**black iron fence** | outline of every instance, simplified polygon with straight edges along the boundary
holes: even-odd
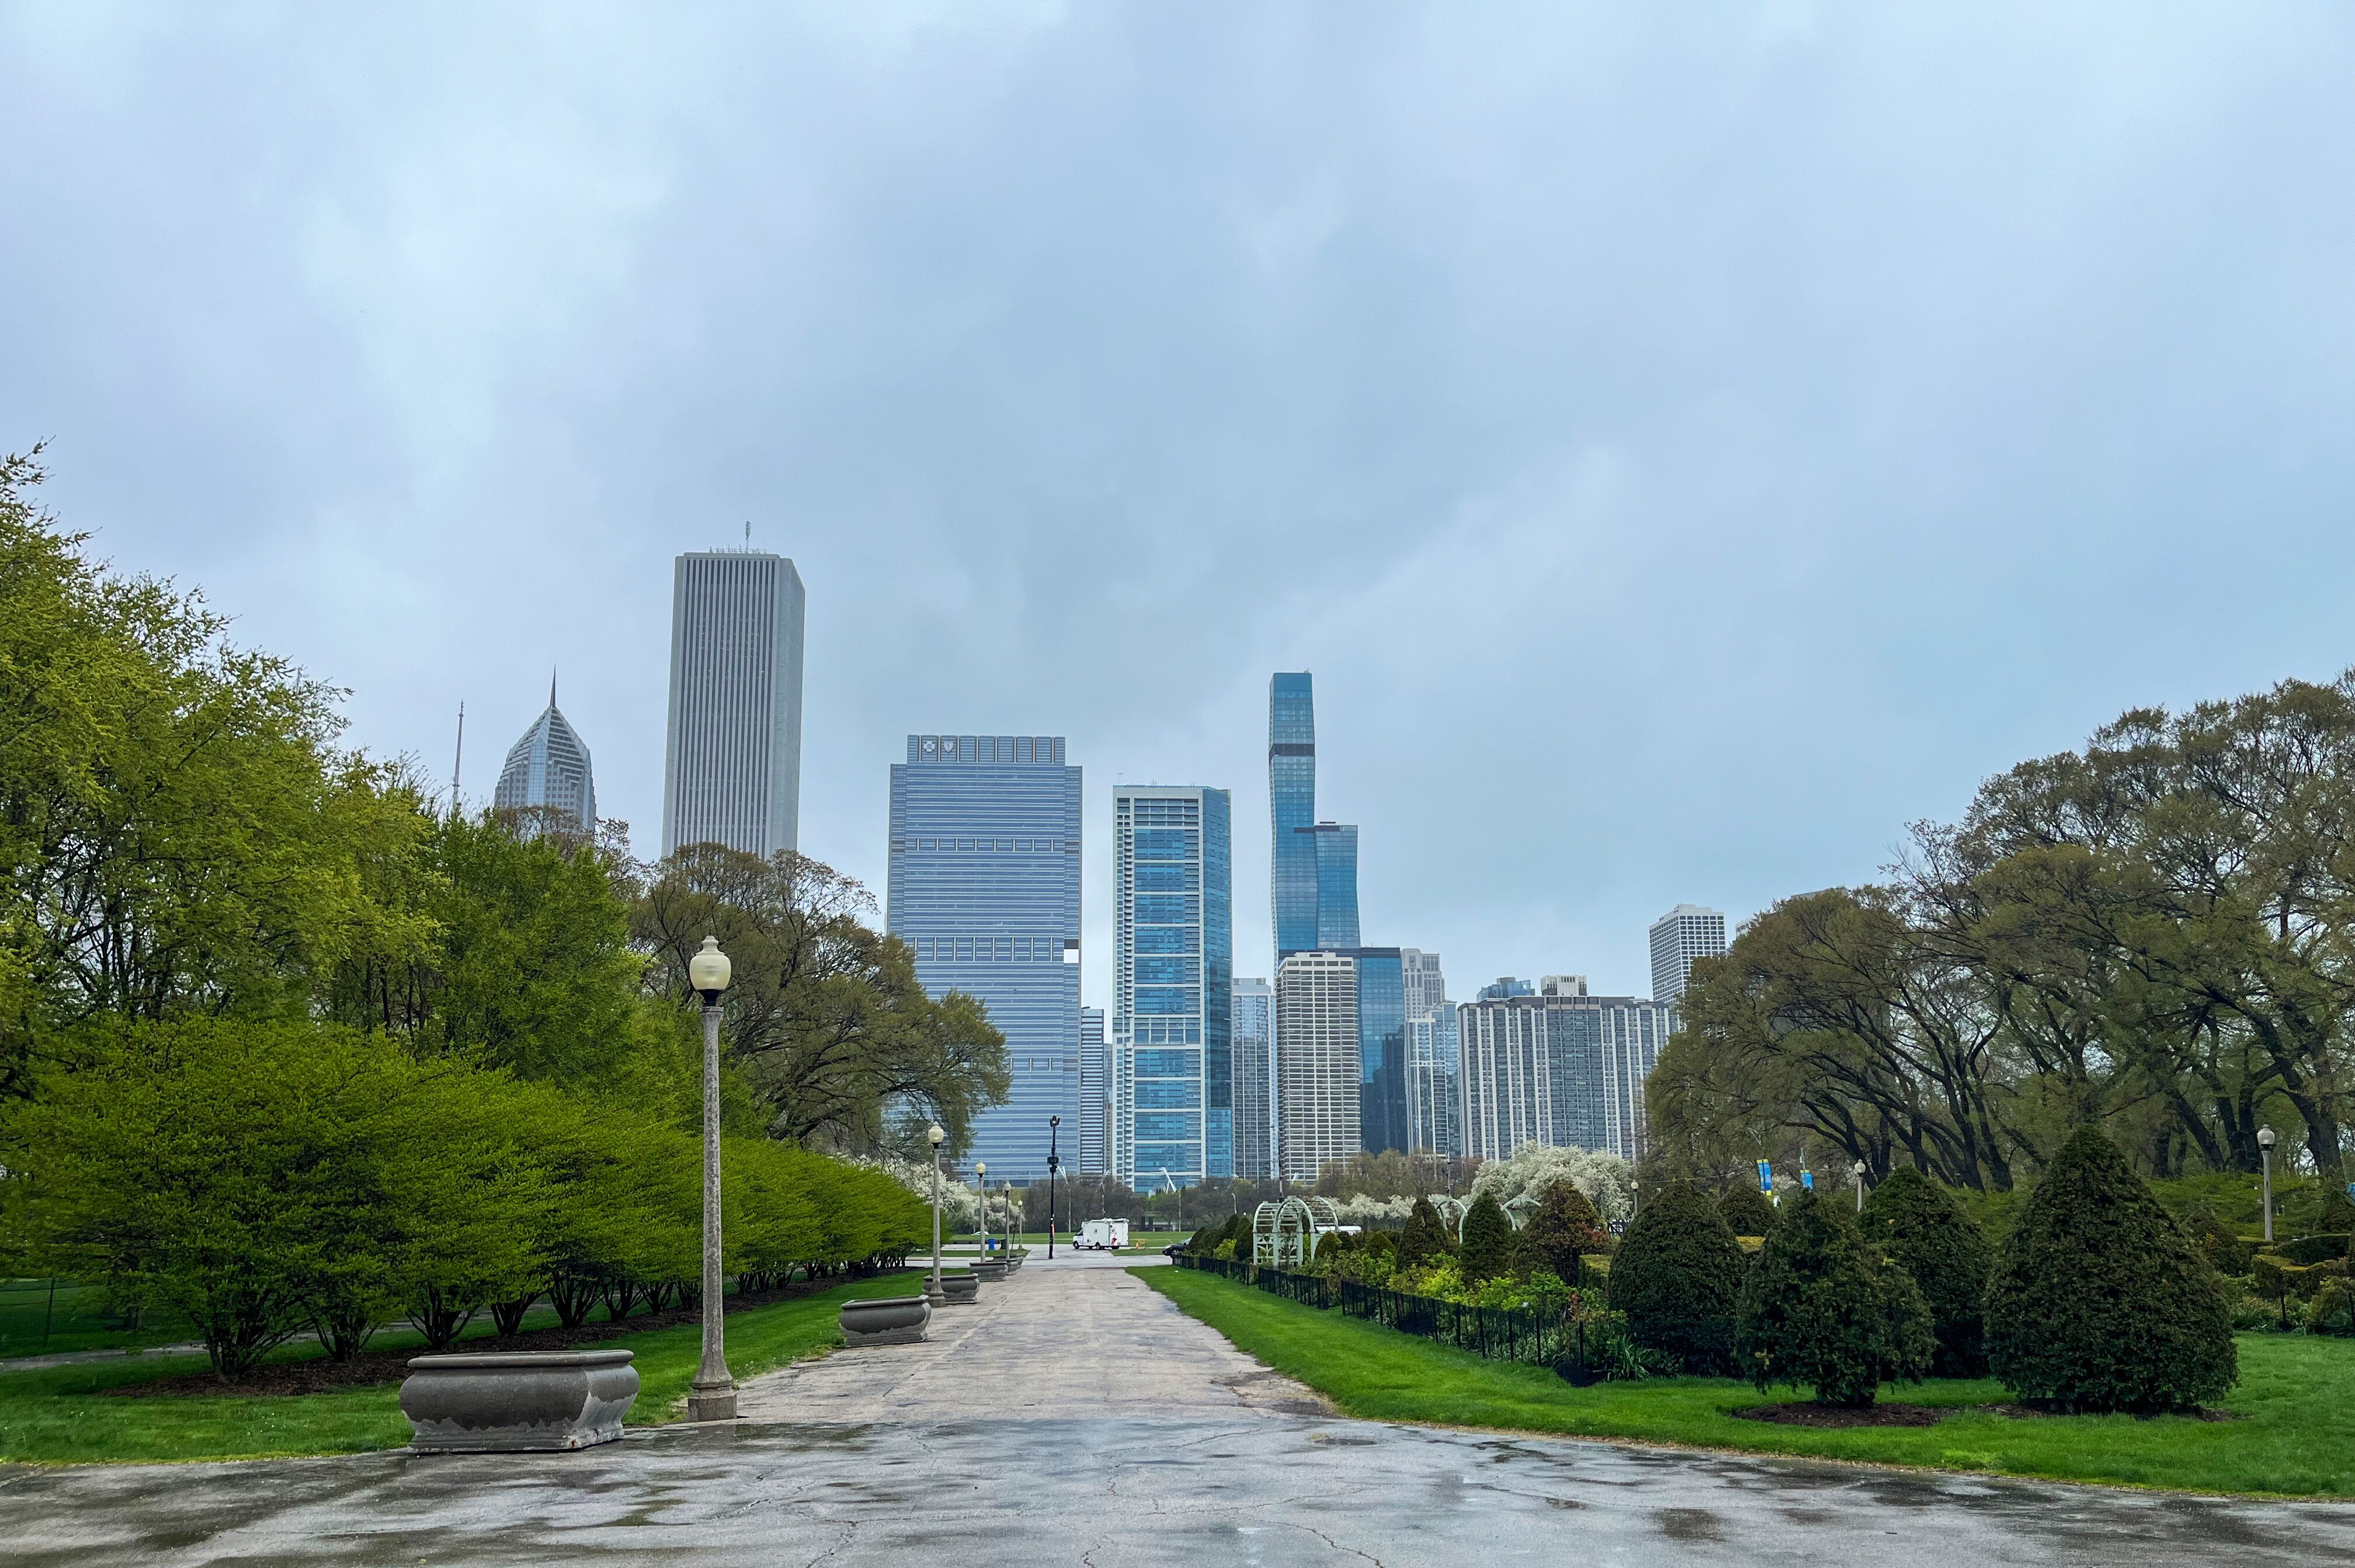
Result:
[[[1576,1382],[1593,1381],[1598,1358],[1605,1349],[1596,1328],[1574,1312],[1477,1307],[1247,1263],[1181,1253],[1175,1258],[1179,1266],[1208,1272],[1318,1308],[1338,1308],[1346,1315],[1493,1359],[1552,1367]]]

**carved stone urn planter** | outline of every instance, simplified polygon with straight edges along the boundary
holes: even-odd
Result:
[[[995,1258],[977,1262],[969,1266],[974,1277],[986,1284],[994,1284],[1003,1282],[1008,1271],[1008,1265],[1005,1261]]]
[[[838,1321],[847,1347],[890,1345],[924,1341],[932,1310],[926,1297],[919,1296],[845,1302],[838,1311]]]
[[[615,1441],[641,1384],[629,1350],[606,1350],[431,1355],[410,1359],[400,1395],[400,1409],[415,1429],[411,1450],[421,1453],[474,1453],[572,1450]]]
[[[943,1273],[941,1285],[948,1305],[977,1305],[981,1279],[969,1272],[954,1274]]]

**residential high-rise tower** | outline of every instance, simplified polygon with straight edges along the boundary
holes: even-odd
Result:
[[[1235,1130],[1234,1175],[1250,1179],[1265,1179],[1274,1175],[1273,1072],[1273,989],[1264,978],[1239,977],[1233,983],[1231,1021]]]
[[[1279,966],[1275,982],[1277,1166],[1280,1176],[1292,1180],[1315,1181],[1326,1162],[1344,1160],[1360,1151],[1360,1061],[1357,960],[1337,952],[1311,950],[1289,955]]]
[[[1115,987],[1112,1038],[1117,1079],[1114,1115],[1124,1125],[1111,1139],[1118,1154],[1114,1172],[1140,1190],[1163,1190],[1233,1174],[1234,1125],[1231,1060],[1231,801],[1226,790],[1196,786],[1122,785],[1114,797]]]
[[[1700,957],[1722,955],[1727,950],[1726,922],[1722,912],[1689,904],[1679,904],[1649,927],[1653,1000],[1670,1003],[1679,997],[1689,980],[1693,962]]]
[[[762,856],[797,849],[805,607],[805,588],[790,559],[746,550],[688,553],[676,558],[662,841],[664,855],[693,843],[717,843]]]
[[[1498,997],[1461,1005],[1457,1009],[1464,1107],[1464,1156],[1501,1159],[1527,1142],[1611,1152],[1634,1161],[1642,1158],[1646,1125],[1645,1083],[1676,1022],[1673,1007],[1644,998],[1593,997],[1565,987],[1552,994]]]
[[[1050,1115],[1063,1117],[1062,1146],[1076,1154],[1081,1133],[1080,970],[1082,769],[1066,764],[1063,738],[1038,736],[911,735],[905,762],[891,765],[888,928],[913,950],[919,982],[936,999],[953,989],[978,997],[1005,1040],[1012,1083],[1008,1101],[976,1116],[971,1156],[989,1164],[991,1176],[1024,1185],[1046,1176]]]

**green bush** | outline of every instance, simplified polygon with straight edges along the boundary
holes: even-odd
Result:
[[[1772,1233],[1778,1220],[1778,1211],[1763,1191],[1746,1183],[1737,1183],[1734,1187],[1719,1196],[1716,1201],[1719,1211],[1735,1236],[1764,1237]]]
[[[2339,1337],[2355,1336],[2355,1286],[2345,1277],[2331,1277],[2324,1281],[2315,1294],[2304,1317],[2304,1327],[2310,1333]]]
[[[2237,1360],[2222,1283],[2102,1131],[2088,1125],[2073,1135],[2045,1174],[1999,1251],[1987,1292],[1986,1321],[1990,1370],[2022,1399],[2048,1401],[2065,1410],[2154,1412],[2190,1407],[2221,1397],[2237,1379]]]
[[[2233,1275],[2247,1273],[2256,1246],[2225,1224],[2207,1204],[2197,1204],[2181,1221],[2182,1227],[2211,1266],[2222,1275]]]
[[[1666,1353],[1694,1373],[1718,1373],[1731,1370],[1735,1306],[1745,1266],[1742,1253],[1713,1200],[1699,1188],[1680,1182],[1651,1198],[1620,1240],[1608,1266],[1609,1306],[1626,1315],[1629,1337],[1638,1348]]]
[[[1515,1272],[1517,1252],[1515,1233],[1508,1217],[1491,1193],[1482,1192],[1472,1201],[1464,1223],[1461,1267],[1466,1281],[1476,1285]]]
[[[1579,1279],[1581,1258],[1609,1252],[1609,1238],[1592,1202],[1569,1180],[1558,1180],[1545,1189],[1539,1205],[1519,1233],[1518,1243],[1528,1267],[1545,1270],[1564,1281]]]
[[[2273,1250],[2279,1255],[2303,1265],[2328,1263],[2347,1258],[2350,1254],[2350,1238],[2348,1234],[2325,1232],[2307,1235],[2276,1244]]]
[[[1838,1204],[1804,1189],[1790,1200],[1744,1282],[1738,1302],[1735,1360],[1763,1393],[1775,1381],[1811,1386],[1821,1403],[1855,1407],[1872,1404],[1880,1382],[1900,1378],[1916,1381],[1928,1370],[1936,1347],[1930,1307],[1906,1271],[1882,1260],[1861,1236],[1849,1214]]]
[[[1452,1258],[1457,1251],[1457,1243],[1448,1233],[1434,1207],[1426,1197],[1418,1197],[1397,1240],[1397,1266],[1402,1270],[1421,1269],[1438,1260]]]
[[[1910,1275],[1931,1309],[1937,1347],[1931,1371],[1940,1377],[1977,1377],[1985,1374],[1983,1307],[1992,1253],[1983,1235],[1944,1189],[1915,1168],[1902,1168],[1891,1172],[1870,1195],[1860,1219],[1860,1232]]]
[[[2318,1233],[2345,1235],[2355,1231],[2355,1196],[2350,1196],[2344,1186],[2333,1184],[2324,1195],[2312,1229]]]

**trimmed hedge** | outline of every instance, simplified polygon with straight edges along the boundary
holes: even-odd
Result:
[[[2015,1229],[1999,1248],[1986,1307],[1987,1341],[1992,1372],[2021,1397],[2076,1412],[2156,1412],[2191,1407],[2220,1397],[2236,1381],[2238,1361],[2222,1284],[2105,1134],[2089,1125],[2073,1134],[2030,1198]]]
[[[1790,1200],[1746,1278],[1739,1299],[1735,1358],[1763,1394],[1775,1381],[1809,1385],[1820,1403],[1860,1408],[1873,1403],[1880,1382],[1900,1378],[1916,1381],[1928,1370],[1935,1349],[1931,1309],[1907,1272],[1883,1261],[1863,1239],[1847,1211],[1806,1189]]]
[[[1860,1219],[1861,1233],[1911,1276],[1931,1311],[1937,1347],[1931,1371],[1940,1377],[1978,1377],[1986,1372],[1983,1307],[1993,1253],[1982,1233],[1945,1190],[1916,1168],[1895,1169],[1870,1194]]]
[[[1397,1241],[1397,1265],[1401,1270],[1420,1268],[1437,1259],[1453,1256],[1457,1249],[1456,1241],[1449,1234],[1429,1198],[1418,1196]]]
[[[1517,1239],[1509,1219],[1492,1194],[1482,1192],[1472,1202],[1464,1223],[1461,1264],[1462,1275],[1467,1284],[1477,1285],[1515,1271]]]
[[[1608,1268],[1610,1307],[1626,1315],[1629,1338],[1636,1345],[1676,1356],[1689,1372],[1722,1373],[1732,1370],[1734,1314],[1746,1262],[1733,1234],[1708,1193],[1689,1184],[1673,1184],[1649,1200],[1621,1239]]]
[[[1735,1236],[1764,1237],[1772,1233],[1778,1221],[1778,1211],[1760,1189],[1749,1184],[1738,1184],[1716,1199],[1717,1208]]]
[[[1519,1233],[1518,1242],[1523,1263],[1529,1269],[1546,1269],[1567,1283],[1579,1280],[1582,1257],[1604,1253],[1609,1251],[1609,1238],[1592,1202],[1570,1180],[1558,1180],[1543,1191],[1540,1205]]]

